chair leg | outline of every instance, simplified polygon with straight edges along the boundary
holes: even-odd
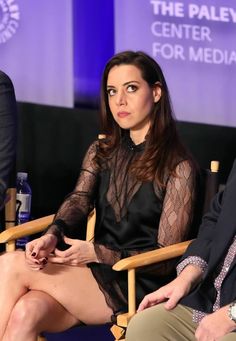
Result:
[[[111,332],[115,338],[115,341],[125,341],[125,338],[126,328],[118,326],[119,325],[113,325],[110,329]]]

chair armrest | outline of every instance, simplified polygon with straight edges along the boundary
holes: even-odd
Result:
[[[119,261],[115,264],[113,266],[113,270],[118,271],[126,270],[135,269],[139,267],[148,265],[171,259],[180,256],[184,253],[188,246],[192,241],[193,240],[189,240],[187,241],[175,244],[154,250],[146,252],[133,256],[128,257],[123,259]]]
[[[15,227],[9,228],[1,233],[0,234],[0,243],[5,243],[19,238],[41,232],[53,221],[54,214],[37,219],[28,222],[17,226]]]

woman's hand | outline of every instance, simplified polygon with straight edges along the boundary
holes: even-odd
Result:
[[[44,267],[46,266],[48,260],[49,254],[53,252],[56,246],[57,242],[57,238],[55,235],[51,234],[48,233],[39,238],[36,239],[26,244],[25,255],[27,264],[34,270],[40,270]]]
[[[55,249],[54,254],[49,257],[49,262],[70,265],[75,266],[82,265],[93,262],[98,262],[98,260],[95,252],[93,243],[91,242],[64,237],[64,240],[66,244],[70,245],[70,246],[67,250],[63,251],[61,251],[57,249]]]

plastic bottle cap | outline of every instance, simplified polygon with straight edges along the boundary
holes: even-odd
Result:
[[[27,172],[18,172],[17,175],[17,179],[26,180],[27,180],[28,174]]]

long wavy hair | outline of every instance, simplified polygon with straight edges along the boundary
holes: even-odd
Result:
[[[100,121],[102,131],[107,137],[99,142],[99,151],[97,155],[98,164],[101,164],[101,161],[110,157],[111,153],[120,143],[121,139],[125,132],[115,121],[109,107],[107,89],[107,81],[110,70],[115,66],[124,65],[132,65],[137,67],[141,72],[142,77],[152,89],[154,84],[158,82],[161,89],[161,99],[156,103],[154,103],[153,110],[150,115],[151,123],[146,139],[145,149],[139,158],[134,161],[129,170],[141,181],[151,181],[155,179],[160,186],[164,186],[164,180],[166,172],[173,173],[179,160],[189,159],[191,162],[191,158],[181,142],[179,137],[177,131],[168,88],[162,70],[156,61],[144,52],[140,51],[124,51],[113,56],[106,65],[103,74],[101,88]]]

